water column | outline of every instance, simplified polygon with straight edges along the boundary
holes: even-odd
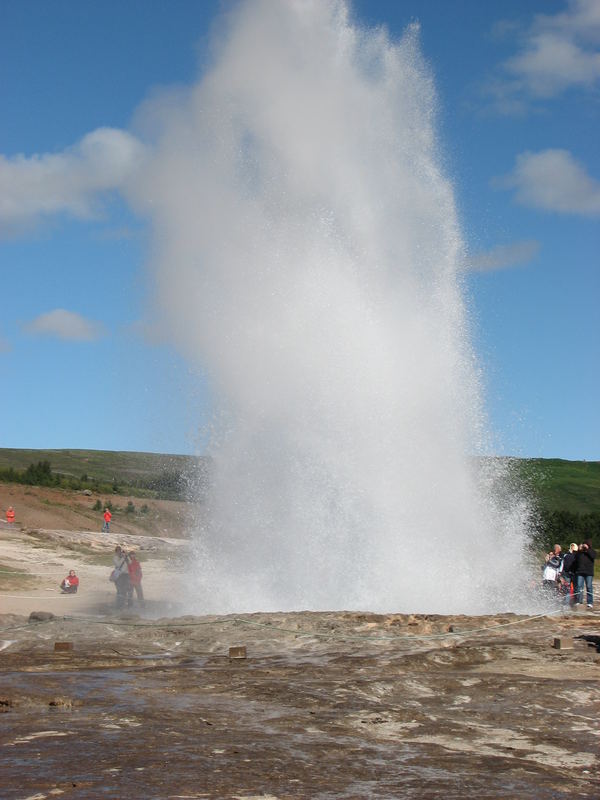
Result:
[[[464,251],[452,187],[441,166],[433,77],[420,52],[418,27],[410,26],[398,42],[381,29],[367,30],[354,23],[346,3],[329,0],[258,0],[239,4],[220,26],[212,63],[192,89],[156,106],[154,155],[138,193],[138,204],[153,219],[154,237],[151,264],[164,323],[183,352],[207,374],[215,398],[210,450],[214,465],[211,495],[194,532],[197,560],[192,583],[198,612],[351,608],[475,613],[517,607],[522,588],[527,504],[507,483],[504,464],[479,459],[488,437],[460,279]]]

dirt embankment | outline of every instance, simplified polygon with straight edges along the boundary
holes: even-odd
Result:
[[[199,508],[193,504],[175,501],[148,499],[122,495],[93,495],[61,489],[0,483],[0,513],[3,520],[8,506],[14,506],[17,526],[29,529],[100,531],[102,526],[102,511],[93,509],[98,500],[103,507],[109,502],[113,505],[112,527],[117,531],[128,534],[176,537],[185,536],[193,525]],[[133,509],[126,510],[129,502],[133,504]]]

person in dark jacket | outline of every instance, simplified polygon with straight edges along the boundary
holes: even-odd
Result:
[[[585,584],[587,605],[589,609],[593,609],[593,580],[594,570],[595,552],[592,547],[591,539],[587,539],[580,547],[577,553],[576,568],[577,589],[576,600],[576,605],[581,605],[583,602],[583,589]]]
[[[126,552],[117,544],[113,558],[113,562],[114,568],[111,573],[110,580],[115,583],[116,593],[116,604],[117,608],[123,608],[126,602],[129,592],[130,585],[128,569],[128,564]]]
[[[570,596],[574,599],[576,592],[576,573],[575,573],[577,557],[578,545],[575,543],[571,543],[570,546],[569,551],[565,556],[563,560],[563,568],[562,573],[564,581],[568,584],[568,591]]]

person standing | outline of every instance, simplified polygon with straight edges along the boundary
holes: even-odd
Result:
[[[563,561],[564,557],[562,551],[561,545],[555,544],[549,556],[554,557],[554,559],[558,560],[559,564],[559,572],[562,572],[563,566]]]
[[[141,564],[137,558],[135,552],[131,551],[128,554],[128,569],[130,585],[130,591],[128,601],[128,605],[132,605],[133,594],[133,590],[135,590],[139,604],[143,607],[145,605],[143,592],[141,583],[142,579],[142,569]]]
[[[130,587],[127,558],[126,554],[118,544],[114,551],[113,562],[114,567],[110,578],[115,584],[117,594],[116,597],[116,606],[118,609],[123,608],[128,598]]]
[[[104,510],[103,517],[104,521],[103,524],[102,531],[108,533],[110,528],[110,524],[112,516],[111,512],[107,506]]]
[[[581,544],[577,553],[576,568],[577,591],[576,596],[576,606],[583,604],[583,589],[585,584],[587,605],[588,609],[593,609],[593,583],[595,552],[592,547],[591,539],[587,539],[583,544]]]
[[[560,572],[562,564],[560,557],[554,550],[545,555],[545,563],[542,569],[542,582],[543,588],[552,592],[556,592],[559,588],[560,584]]]
[[[568,586],[571,599],[573,603],[576,592],[576,577],[575,573],[577,557],[578,545],[575,543],[571,543],[569,549],[563,560],[563,565],[562,574]]]

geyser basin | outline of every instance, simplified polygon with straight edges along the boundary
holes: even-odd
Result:
[[[365,30],[352,23],[347,5],[333,0],[262,1],[241,3],[226,21],[212,67],[188,95],[166,104],[156,145],[138,199],[155,224],[155,276],[167,322],[179,344],[208,374],[218,411],[210,449],[216,468],[207,517],[196,531],[198,564],[192,582],[198,611],[324,609],[412,610],[474,613],[523,608],[526,503],[508,492],[502,466],[475,458],[486,448],[486,427],[459,279],[464,251],[451,186],[441,168],[435,132],[435,96],[432,77],[420,53],[417,28],[411,26],[397,43],[382,30]]]

